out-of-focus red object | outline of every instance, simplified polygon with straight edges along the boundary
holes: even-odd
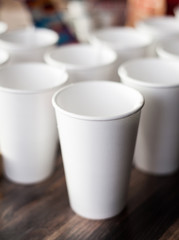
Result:
[[[169,15],[174,15],[174,12],[173,11],[176,6],[179,6],[179,0],[167,0],[167,10],[166,14]]]
[[[127,0],[127,12],[126,21],[126,25],[133,26],[135,26],[135,23],[140,20],[147,18],[151,16],[156,16],[165,15],[166,13],[167,7],[166,0]]]
[[[135,23],[140,20],[147,18],[151,16],[170,15],[174,15],[174,10],[176,6],[179,6],[179,0],[127,0],[127,8],[126,25],[133,26],[135,26]]]

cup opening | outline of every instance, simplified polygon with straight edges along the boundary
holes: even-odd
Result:
[[[127,117],[135,112],[139,111],[142,107],[144,103],[143,96],[137,91],[120,83],[115,82],[103,81],[87,81],[69,85],[62,89],[55,94],[52,101],[55,108],[65,114],[76,118],[90,120],[109,120]]]
[[[3,34],[1,37],[1,43],[7,48],[18,49],[20,50],[26,48],[24,49],[42,48],[48,46],[54,45],[58,40],[58,34],[55,32],[49,29],[46,29],[30,27],[29,28],[14,30],[12,30]]]
[[[53,89],[63,84],[67,81],[68,77],[67,78],[67,73],[59,69],[54,68],[42,63],[21,63],[23,64],[18,63],[20,64],[15,64],[5,67],[0,70],[0,90],[3,91],[14,93],[34,93],[46,91],[50,89]]]
[[[119,75],[123,83],[124,82],[135,83],[135,84],[150,87],[174,87],[179,86],[179,72],[178,63],[177,61],[173,61],[161,59],[153,58],[144,58],[142,59],[137,59],[126,62],[119,67],[118,72]]]
[[[46,53],[45,57],[45,61],[51,65],[57,66],[61,66],[64,65],[64,68],[71,69],[85,69],[94,68],[99,66],[103,66],[114,62],[117,58],[117,57],[116,53],[111,50],[107,48],[100,48],[86,44],[72,44],[70,45],[56,48]]]
[[[133,48],[140,48],[148,45],[151,43],[151,39],[150,38],[143,35],[139,32],[138,33],[135,29],[128,27],[110,27],[112,28],[101,29],[94,32],[92,38],[91,36],[92,42],[100,42],[108,46],[113,48],[115,50],[123,50]],[[132,42],[131,40],[132,38]]]
[[[159,37],[160,35],[173,34],[177,32],[179,32],[179,26],[178,22],[175,17],[171,16],[154,16],[156,17],[151,17],[144,20],[142,20],[136,23],[136,28],[140,30],[144,31],[149,34],[155,35]]]
[[[179,28],[178,21],[174,18],[176,17],[167,16],[161,17],[162,16],[158,17],[155,17],[149,18],[144,21],[146,24],[147,25],[158,29],[165,30],[169,30],[167,31],[174,30],[179,30]]]

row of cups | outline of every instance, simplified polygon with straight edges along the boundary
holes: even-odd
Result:
[[[13,182],[24,184],[30,184],[39,182],[52,175],[59,140],[60,142],[68,192],[71,208],[81,216],[92,219],[103,219],[118,215],[126,204],[128,186],[132,164],[145,172],[156,174],[171,174],[179,169],[179,111],[178,107],[179,99],[179,74],[178,61],[167,60],[155,57],[147,57],[154,42],[150,39],[147,45],[143,44],[141,48],[136,46],[141,42],[133,36],[141,36],[141,39],[149,39],[134,29],[125,27],[118,27],[105,30],[112,33],[107,35],[110,44],[114,43],[115,47],[119,46],[119,38],[122,42],[122,34],[129,34],[129,39],[123,42],[124,46],[118,51],[97,38],[97,33],[91,37],[90,44],[76,44],[56,47],[48,46],[48,49],[41,51],[38,59],[33,58],[38,51],[40,47],[33,48],[28,35],[28,52],[21,48],[23,36],[39,31],[49,31],[44,29],[26,29],[14,42],[20,39],[19,49],[15,51],[9,51],[10,60],[2,63],[0,70],[0,138],[2,156],[5,176]],[[111,39],[113,29],[118,40]],[[0,44],[6,34],[13,34],[8,32],[0,36]],[[136,43],[135,47],[126,48],[127,43],[130,45]],[[33,37],[33,45],[38,38]],[[104,34],[105,29],[97,31]]]
[[[138,57],[143,56],[155,56],[156,46],[159,40],[160,41],[159,48],[161,44],[163,48],[167,48],[163,50],[170,51],[175,55],[175,49],[178,54],[178,47],[168,49],[167,42],[164,47],[162,41],[168,40],[165,38],[171,37],[173,42],[169,46],[175,45],[179,37],[179,21],[177,17],[167,16],[160,16],[158,17],[151,17],[141,21],[137,21],[135,28],[125,27],[112,27],[104,28],[96,30],[89,32],[88,37],[88,42],[101,46],[101,44],[108,46],[117,52],[119,56],[119,64],[129,59]],[[55,32],[49,29],[37,28],[30,26],[23,29],[19,29],[7,31],[8,27],[4,22],[0,22],[0,47],[8,51],[11,55],[12,60],[19,61],[42,61],[44,52],[46,51],[57,43],[59,39],[59,35]]]

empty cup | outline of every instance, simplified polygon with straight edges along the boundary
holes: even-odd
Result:
[[[144,57],[148,55],[149,48],[151,43],[151,39],[145,36],[144,36],[135,29],[131,27],[107,27],[109,28],[105,28],[99,29],[97,30],[92,33],[91,34],[89,38],[89,42],[100,47],[106,46],[111,48],[112,49],[117,53],[118,57],[118,59],[116,63],[114,79],[118,81],[119,77],[117,72],[119,65],[128,60],[131,59],[139,57]]]
[[[50,67],[44,63],[20,63],[16,64],[12,64],[0,69],[0,137],[1,151],[3,163],[3,170],[6,177],[13,182],[24,184],[30,184],[39,182],[45,179],[51,175],[54,168],[54,165],[58,143],[58,137],[54,110],[51,104],[52,95],[67,81],[67,74],[58,69]]]
[[[78,214],[86,218],[93,219],[103,219],[113,217],[122,211],[126,204],[126,200],[136,137],[139,121],[141,109],[144,103],[143,97],[139,92],[120,83],[109,81],[86,81],[68,85],[57,92],[52,99],[56,114],[65,173],[71,208]]]
[[[58,34],[54,31],[49,29],[41,28],[28,27],[26,28],[8,31],[1,36],[0,41],[0,47],[6,50],[10,53],[12,62],[18,62],[37,61],[43,61],[43,58],[44,52],[51,48],[57,43],[58,39]]]
[[[179,166],[179,99],[179,69],[177,61],[165,60],[157,58],[149,58],[147,59],[138,59],[124,63],[119,69],[119,74],[123,83],[140,91],[143,95],[145,99],[145,105],[142,112],[135,152],[134,156],[134,160],[136,167],[146,172],[154,174],[170,174],[178,170]]]
[[[146,19],[141,20],[136,23],[135,28],[142,34],[151,38],[152,40],[152,44],[150,48],[149,55],[152,56],[156,56],[156,52],[155,51],[157,42],[166,38],[174,35],[179,33],[179,23],[175,17],[171,16],[156,16],[154,17],[150,17]]]
[[[75,82],[82,81],[97,79],[108,80],[113,80],[114,70],[115,64],[117,57],[116,53],[110,49],[106,48],[100,48],[93,46],[89,44],[85,44],[79,43],[81,44],[71,44],[64,46],[57,47],[47,52],[44,57],[46,63],[59,68],[64,69],[68,72],[69,76],[71,82]]]

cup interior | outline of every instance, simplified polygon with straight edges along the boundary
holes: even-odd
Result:
[[[49,29],[36,28],[32,27],[30,27],[26,28],[17,30],[12,30],[5,33],[1,36],[1,40],[2,44],[3,44],[9,48],[17,48],[21,49],[25,48],[36,48],[50,46],[55,44],[58,40],[58,34],[53,31]]]
[[[157,17],[151,17],[144,20],[142,20],[136,23],[136,28],[138,28],[145,31],[149,33],[151,33],[155,34],[160,33],[164,34],[171,33],[179,32],[179,24],[175,17],[171,16],[161,16]]]
[[[5,67],[0,70],[0,87],[1,91],[5,91],[17,93],[34,93],[44,91],[58,87],[60,85],[64,84],[67,80],[67,74],[63,71],[59,69],[54,68],[42,63],[18,63],[20,64],[15,64]]]
[[[179,86],[179,70],[178,63],[177,61],[173,61],[155,58],[144,58],[142,59],[137,59],[129,61],[123,64],[119,67],[118,73],[122,80],[123,81],[125,81],[140,85],[145,85],[149,87],[170,87]]]
[[[125,117],[141,109],[144,103],[143,96],[139,92],[120,83],[115,82],[103,81],[95,81],[91,82],[82,82],[67,86],[56,93],[53,98],[53,103],[54,107],[58,109],[64,113],[73,117],[75,117],[90,120],[108,120]]]
[[[61,47],[58,47],[52,50],[45,55],[45,58],[46,62],[52,65],[63,65],[68,69],[75,69],[92,68],[105,65],[114,62],[117,58],[116,53],[109,49],[105,48],[100,48],[86,44],[72,44],[70,45],[65,46]]]
[[[116,50],[123,50],[133,48],[137,48],[149,45],[151,40],[147,37],[138,32],[134,29],[129,27],[112,27],[108,28],[97,30],[92,34],[91,39],[92,42],[98,41],[105,44],[109,45],[111,47]],[[132,42],[131,40],[132,38]]]

